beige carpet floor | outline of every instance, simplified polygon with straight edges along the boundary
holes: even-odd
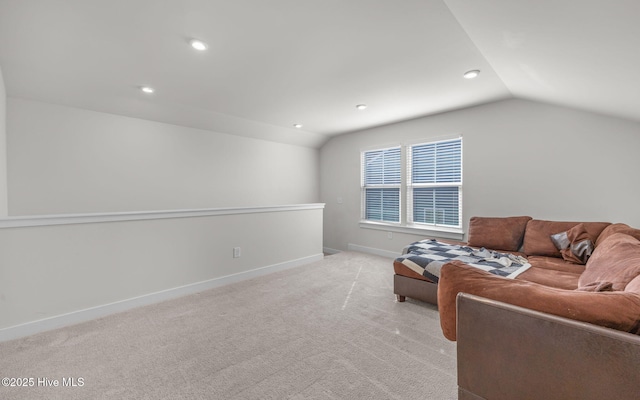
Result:
[[[440,331],[437,309],[433,306],[415,301],[396,303],[392,288],[392,261],[385,258],[352,252],[345,252],[329,256],[319,262],[110,316],[93,321],[0,344],[0,377],[34,378],[35,387],[0,387],[0,399],[390,399],[456,399],[455,344],[444,339]],[[43,386],[44,380],[59,380],[60,387]],[[62,386],[70,377],[77,386]]]

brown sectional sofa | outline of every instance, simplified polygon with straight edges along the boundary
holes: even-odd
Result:
[[[445,264],[441,269],[438,285],[428,282],[399,263],[394,263],[397,287],[395,291],[401,302],[403,295],[429,301],[436,297],[439,310],[442,330],[447,339],[457,340],[459,399],[489,399],[538,398],[553,399],[640,398],[640,230],[625,225],[600,222],[566,222],[535,220],[529,217],[483,218],[473,217],[470,222],[467,246],[484,247],[524,255],[532,266],[514,279],[506,279],[456,261]]]
[[[503,218],[471,218],[468,244],[475,247],[486,247],[499,241],[495,236],[505,236],[510,240],[502,239],[503,251],[522,250],[532,267],[512,280],[502,278],[457,262],[448,263],[442,268],[437,294],[443,334],[451,340],[456,340],[456,294],[463,292],[542,312],[638,334],[640,334],[640,231],[623,224],[613,224],[601,222],[563,222],[529,219],[523,224],[524,217]],[[583,235],[572,235],[591,242],[594,248],[584,264],[578,264],[572,254],[563,254],[552,241],[552,235],[566,232],[570,234],[579,230]],[[492,225],[497,221],[508,233],[487,229],[495,237],[487,237],[483,233],[483,227]],[[516,240],[518,236],[514,232],[521,234],[521,244]]]

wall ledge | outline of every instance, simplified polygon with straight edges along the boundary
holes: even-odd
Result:
[[[111,222],[179,218],[201,217],[258,213],[268,213],[319,209],[324,209],[325,203],[309,203],[307,204],[281,205],[275,206],[244,207],[222,208],[198,209],[170,210],[103,213],[73,214],[44,215],[9,217],[0,219],[0,228],[11,228],[79,224]]]

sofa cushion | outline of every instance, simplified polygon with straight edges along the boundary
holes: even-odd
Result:
[[[594,282],[613,282],[613,290],[624,290],[628,283],[640,274],[640,240],[623,233],[614,233],[600,243],[591,256],[578,282],[578,286],[585,286]]]
[[[528,221],[525,231],[523,246],[524,251],[528,256],[535,255],[561,258],[561,254],[551,240],[551,235],[561,232],[569,230],[581,222],[566,222],[538,220],[534,220]],[[591,238],[596,239],[600,234],[610,223],[606,222],[583,222],[585,228]]]
[[[622,223],[616,223],[608,226],[604,229],[598,237],[595,243],[596,247],[605,239],[614,233],[624,233],[634,237],[640,240],[640,229],[636,229]]]
[[[640,275],[639,275],[628,283],[624,291],[627,292],[631,292],[635,293],[640,294]]]
[[[551,235],[551,239],[555,246],[560,252],[563,259],[569,262],[577,264],[585,264],[592,253],[594,249],[594,238],[592,238],[586,230],[583,223],[581,223],[566,231]]]
[[[559,289],[520,280],[505,279],[457,261],[443,265],[438,288],[438,303],[442,332],[450,340],[456,340],[456,297],[458,293],[463,292],[559,316],[638,334],[640,334],[640,294],[625,292],[589,292]]]
[[[578,282],[580,287],[586,286],[595,282],[613,282],[613,290],[619,291],[624,290],[627,285],[635,278],[640,275],[640,240],[623,233],[613,233],[606,238],[594,251],[592,255],[587,262],[585,270],[581,275]]]
[[[596,282],[589,284],[586,286],[578,287],[576,290],[580,291],[597,292],[613,291],[613,283],[611,282]]]
[[[429,282],[433,282],[433,281],[414,271],[402,263],[395,260],[393,264],[395,274],[411,278],[425,281]]]
[[[516,277],[517,280],[538,283],[538,284],[561,289],[573,290],[578,288],[578,281],[580,278],[580,272],[572,271],[564,271],[534,267],[532,263],[530,268]],[[561,257],[555,260],[562,261]],[[550,259],[552,257],[540,257]],[[570,264],[574,266],[578,264]]]
[[[566,261],[561,258],[550,257],[540,256],[528,256],[527,258],[532,267],[537,268],[555,271],[569,272],[579,275],[584,272],[585,266],[572,263]]]
[[[517,217],[473,217],[470,219],[468,235],[468,245],[474,247],[484,247],[488,249],[510,251],[517,252],[521,246],[526,224],[533,218],[526,216],[519,216]]]

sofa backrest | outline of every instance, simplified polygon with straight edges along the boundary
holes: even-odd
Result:
[[[609,236],[615,233],[624,233],[628,235],[632,236],[640,240],[640,229],[636,229],[622,223],[615,223],[606,227],[601,233],[598,237],[595,243],[594,243],[596,247]]]
[[[640,275],[640,240],[632,236],[623,233],[617,232],[606,237],[595,250],[587,262],[584,272],[580,276],[578,283],[580,287],[592,286],[595,284],[611,284],[613,291],[627,291],[627,287],[633,280],[634,284],[629,287],[629,291],[634,291],[640,288],[640,284],[635,281]]]
[[[528,216],[518,216],[516,217],[474,217],[470,218],[467,245],[474,247],[484,247],[488,249],[515,252],[519,251],[521,246],[526,225],[532,218]]]
[[[551,240],[551,236],[568,230],[581,223],[581,222],[551,221],[531,219],[527,224],[525,230],[523,244],[523,252],[529,256],[536,256],[561,257],[561,253]],[[597,239],[606,227],[611,224],[608,222],[582,222],[593,243],[596,243]]]

